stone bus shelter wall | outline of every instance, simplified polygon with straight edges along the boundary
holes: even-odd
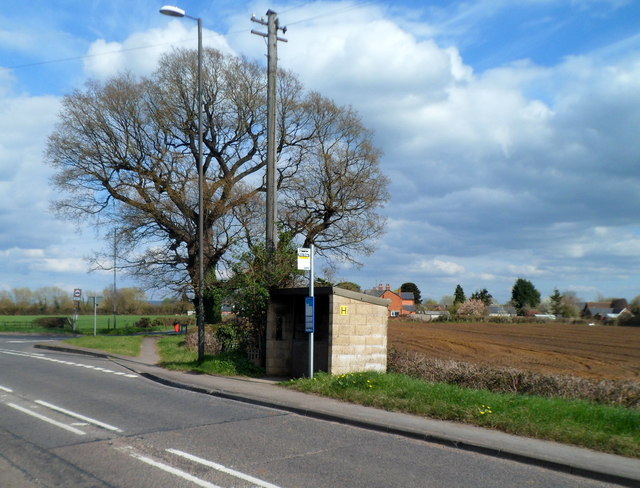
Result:
[[[326,371],[333,374],[341,374],[362,371],[387,371],[387,340],[388,300],[333,287],[315,288],[316,306],[316,322],[314,338],[314,371]],[[308,335],[304,330],[304,299],[308,294],[308,288],[294,288],[273,291],[267,319],[266,374],[298,377],[308,375]]]

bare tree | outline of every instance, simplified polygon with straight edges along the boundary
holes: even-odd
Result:
[[[296,148],[299,162],[296,174],[282,184],[283,208],[282,218],[285,229],[304,238],[304,247],[314,244],[321,253],[338,255],[352,261],[355,253],[369,254],[372,250],[373,239],[383,232],[385,221],[377,212],[388,200],[388,180],[381,172],[378,164],[379,152],[373,145],[371,132],[367,130],[353,110],[342,108],[316,93],[312,93],[303,104],[303,112],[308,118],[310,137],[298,143]]]
[[[198,223],[197,172],[198,109],[195,94],[197,66],[195,52],[180,50],[164,56],[154,74],[141,80],[124,73],[105,82],[92,81],[65,97],[59,123],[49,139],[46,157],[56,170],[53,181],[60,197],[52,206],[59,216],[85,221],[89,216],[104,224],[104,234],[118,226],[118,267],[125,267],[148,287],[168,287],[180,292],[197,287]],[[299,81],[291,73],[279,74],[279,97],[278,184],[282,191],[281,209],[282,225],[308,244],[314,243],[322,253],[336,253],[348,258],[371,249],[369,240],[381,234],[384,221],[374,213],[387,200],[387,181],[378,168],[378,153],[371,143],[371,136],[351,109],[341,108],[317,94],[305,94]],[[229,256],[252,245],[264,228],[257,224],[264,215],[264,168],[266,161],[266,73],[257,63],[208,49],[204,51],[203,90],[204,157],[204,267],[207,278],[214,281]],[[110,258],[96,254],[95,266],[109,267]]]

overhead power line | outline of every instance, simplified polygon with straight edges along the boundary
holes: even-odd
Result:
[[[192,42],[192,39],[183,39],[185,40],[124,48],[92,54],[88,54],[76,56],[39,61],[9,66],[4,67],[0,66],[0,71],[7,71],[39,66],[50,64],[54,64],[81,60],[139,50],[151,49],[164,46],[185,42]],[[340,14],[347,11],[359,9],[369,5],[377,3],[377,0],[370,0],[356,4],[352,4],[348,6],[331,10],[324,13],[289,22],[288,25],[299,24],[312,21],[318,19]],[[236,31],[232,31],[223,35],[230,36],[250,32],[249,28]],[[304,8],[304,6],[294,6],[282,12],[289,12]]]

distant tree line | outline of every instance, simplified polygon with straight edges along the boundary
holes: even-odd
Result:
[[[106,289],[101,292],[84,291],[78,303],[73,300],[73,293],[58,287],[44,287],[33,290],[25,287],[8,290],[0,290],[0,315],[72,315],[76,310],[76,306],[80,314],[93,313],[93,302],[90,297],[97,296],[102,297],[97,310],[97,314],[113,314],[115,309],[120,315],[163,315],[182,314],[192,307],[188,299],[170,298],[165,299],[158,303],[153,303],[148,300],[143,290],[135,287],[118,289],[114,296],[114,289]]]
[[[570,319],[580,317],[581,313],[580,304],[584,301],[572,291],[561,292],[555,287],[553,294],[544,298],[531,281],[523,278],[518,278],[513,285],[511,292],[511,299],[503,305],[513,307],[519,316],[530,316],[534,314],[552,314],[556,316]],[[451,314],[464,317],[482,317],[488,313],[487,307],[494,305],[500,305],[493,297],[486,288],[476,290],[468,298],[462,286],[458,283],[452,296],[444,296],[439,302],[432,299],[422,300],[419,288],[413,283],[402,283],[400,290],[413,292],[416,299],[417,311],[446,308]],[[602,302],[624,302],[624,306],[634,315],[640,315],[640,295],[634,298],[629,304],[623,299],[616,300],[599,297],[597,301]],[[359,284],[351,282],[341,282],[335,286],[355,291],[362,291]]]

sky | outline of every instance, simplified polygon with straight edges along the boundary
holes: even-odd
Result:
[[[405,282],[415,282],[425,300],[452,295],[458,283],[468,295],[485,287],[501,304],[509,300],[516,279],[529,279],[545,298],[557,288],[589,302],[606,296],[632,299],[640,294],[640,2],[636,0],[565,0],[301,1],[184,0],[176,4],[203,22],[205,45],[263,62],[266,52],[264,39],[249,32],[262,26],[249,21],[253,13],[262,18],[269,9],[276,11],[288,42],[278,44],[279,67],[295,72],[307,89],[319,91],[339,104],[353,107],[374,134],[374,142],[382,150],[381,167],[390,179],[390,200],[382,211],[388,226],[373,255],[360,257],[360,268],[334,262],[332,281],[354,281],[364,288],[389,284],[395,289]],[[62,98],[91,79],[106,79],[124,70],[140,75],[151,74],[161,54],[177,47],[196,49],[196,22],[159,15],[162,0],[4,0],[0,15],[0,289],[54,287],[100,291],[113,285],[112,272],[88,272],[87,256],[106,245],[95,229],[84,222],[59,221],[48,209],[57,192],[49,183],[53,172],[44,159],[44,148],[57,120]],[[119,286],[137,285],[125,276],[118,276]],[[148,290],[149,298],[161,298],[161,290]]]

